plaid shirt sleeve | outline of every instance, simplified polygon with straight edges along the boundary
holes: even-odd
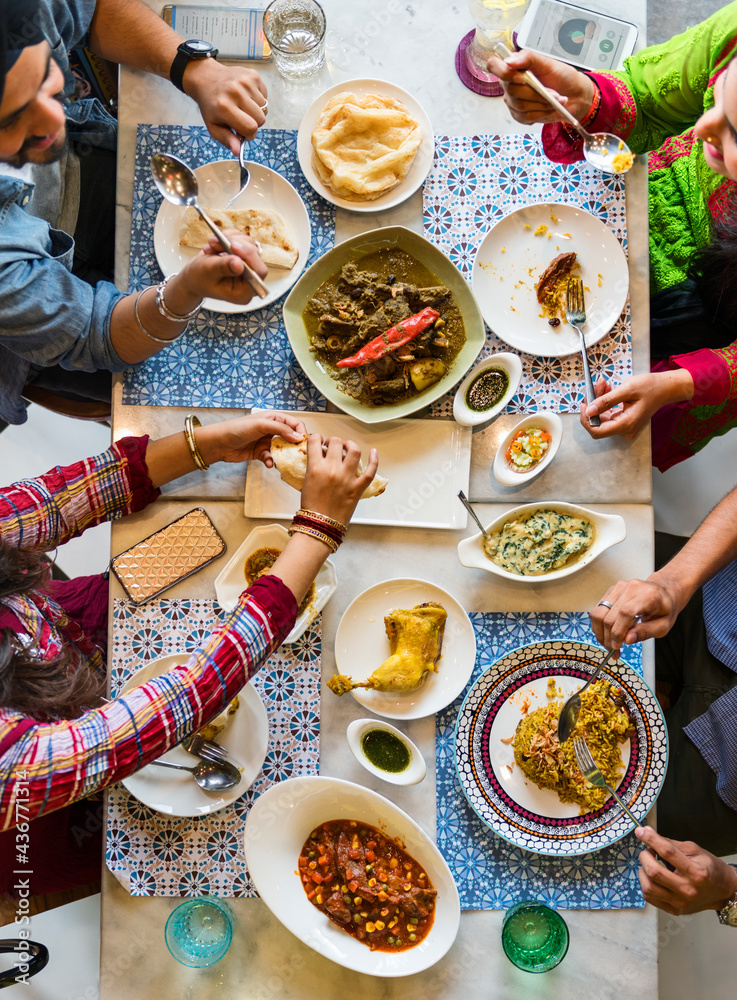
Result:
[[[149,479],[145,459],[148,436],[137,438],[123,438],[100,455],[63,467],[59,466],[36,478],[21,481],[0,490],[0,535],[10,544],[23,549],[50,550],[83,532],[86,528],[142,509],[159,495]]]
[[[258,581],[241,596],[240,602],[219,631],[188,660],[159,677],[74,720],[46,723],[34,722],[0,757],[0,831],[64,806],[132,774],[182,740],[223,710],[290,630],[296,617],[296,600],[280,579],[270,576]],[[0,735],[28,723],[27,718],[7,709],[0,711]]]

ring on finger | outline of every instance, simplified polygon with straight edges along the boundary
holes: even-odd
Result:
[[[260,256],[262,253],[262,244],[257,240],[252,237],[253,242]]]
[[[605,600],[603,600],[599,602],[597,606],[603,606],[607,608],[608,609],[612,609],[613,605],[609,602]]]
[[[269,105],[268,98],[263,105],[259,106],[259,109],[264,112],[266,112],[268,108],[268,103]]]

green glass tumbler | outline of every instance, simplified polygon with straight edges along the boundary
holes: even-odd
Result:
[[[224,956],[230,947],[233,931],[233,919],[229,907],[220,899],[200,897],[184,902],[172,911],[165,926],[165,941],[172,956],[184,965],[194,968],[202,968],[215,964]]]
[[[526,972],[537,973],[546,972],[556,967],[566,955],[569,944],[569,934],[567,926],[562,917],[555,910],[534,900],[527,900],[514,905],[505,914],[502,931],[502,946],[507,957],[516,967]]]

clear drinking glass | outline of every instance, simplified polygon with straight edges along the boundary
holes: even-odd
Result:
[[[465,51],[466,66],[472,75],[483,82],[494,83],[498,78],[486,70],[486,64],[492,53],[491,46],[497,39],[506,38],[511,49],[511,32],[521,21],[528,8],[530,0],[467,0],[468,9],[476,24],[476,31],[473,39]]]
[[[526,972],[539,973],[551,970],[561,962],[567,953],[569,942],[568,928],[560,914],[544,904],[531,900],[518,903],[507,911],[504,918],[502,932],[502,943],[505,954],[516,967]]]
[[[281,75],[288,79],[299,80],[310,76],[319,70],[325,60],[325,43],[326,21],[323,9],[315,0],[274,0],[264,11],[263,26],[264,34],[270,46],[274,63]]]
[[[215,964],[225,955],[231,944],[233,929],[233,919],[229,907],[219,899],[207,897],[189,899],[173,910],[168,919],[165,928],[165,941],[172,956],[184,965],[195,968],[202,968]]]

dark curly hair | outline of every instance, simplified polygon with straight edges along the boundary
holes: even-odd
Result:
[[[75,718],[86,708],[99,704],[104,693],[104,681],[86,667],[84,660],[75,648],[64,648],[59,656],[51,660],[42,658],[36,644],[23,645],[11,628],[0,629],[0,707],[11,708],[41,721],[57,718]],[[21,550],[0,538],[0,602],[3,597],[24,594],[43,586],[49,575],[49,565],[40,552]]]
[[[712,241],[694,254],[688,267],[688,276],[695,284],[703,304],[706,318],[715,328],[728,329],[734,334],[737,324],[737,206],[733,201],[728,214],[713,226]],[[732,334],[727,343],[735,338]]]

